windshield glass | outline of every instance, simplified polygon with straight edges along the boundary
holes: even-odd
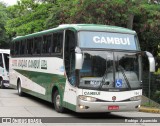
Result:
[[[7,72],[8,70],[9,72],[9,54],[4,54],[4,60]]]
[[[139,54],[133,53],[118,52],[104,51],[84,51],[83,54],[84,59],[83,64],[82,70],[80,70],[80,82],[79,87],[86,88],[104,90],[127,90],[141,88],[141,66],[140,62],[141,58]]]

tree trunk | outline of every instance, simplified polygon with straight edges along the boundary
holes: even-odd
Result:
[[[134,16],[133,14],[129,14],[128,17],[128,19],[127,28],[132,29],[133,28],[133,24]]]

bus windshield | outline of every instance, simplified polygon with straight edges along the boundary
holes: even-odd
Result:
[[[7,72],[8,70],[9,72],[9,54],[4,54],[4,60]]]
[[[81,70],[80,71],[80,82],[79,87],[84,88],[94,89],[105,90],[128,90],[141,88],[141,56],[137,53],[120,52],[102,51],[83,51],[83,58],[84,56],[83,66]]]

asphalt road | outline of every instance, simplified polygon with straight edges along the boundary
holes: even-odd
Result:
[[[160,126],[160,123],[154,123],[154,122],[158,121],[160,122],[160,114],[151,113],[137,112],[123,112],[101,113],[89,113],[85,114],[77,113],[70,111],[69,110],[62,114],[63,113],[57,113],[54,109],[52,104],[42,100],[29,95],[26,95],[23,97],[18,96],[17,91],[18,90],[12,89],[0,89],[0,126],[4,126],[17,125],[21,126],[25,125],[34,126],[64,126],[76,126],[83,125],[83,126],[87,125],[88,126],[119,126],[129,126],[127,125],[136,126]],[[150,123],[147,122],[143,123],[143,121],[150,121]]]

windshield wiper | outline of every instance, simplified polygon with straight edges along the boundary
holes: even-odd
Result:
[[[105,83],[105,79],[107,78],[107,74],[108,70],[106,68],[106,70],[103,77],[102,76],[102,80],[100,84],[99,88],[100,90]]]
[[[118,68],[119,68],[126,82],[129,89],[131,89],[130,83],[129,82],[123,69],[120,65]]]
[[[107,65],[107,58],[106,61],[106,68],[103,78],[102,76],[102,80],[100,84],[99,88],[100,90],[105,83],[105,80],[107,77],[108,70]]]

